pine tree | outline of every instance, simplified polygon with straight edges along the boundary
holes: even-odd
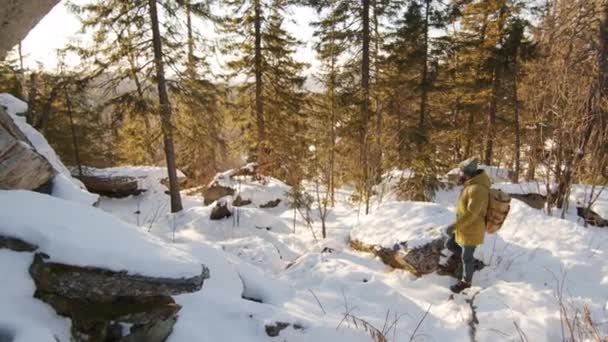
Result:
[[[504,47],[507,37],[507,24],[511,18],[518,17],[523,7],[523,2],[515,0],[482,0],[465,4],[462,13],[461,28],[457,34],[462,45],[461,54],[463,73],[471,81],[464,84],[467,89],[467,100],[470,110],[467,122],[467,140],[465,150],[465,157],[473,155],[473,147],[476,127],[482,121],[480,116],[486,111],[483,157],[483,161],[487,164],[492,164],[493,158],[497,121],[501,97],[504,93],[503,76],[505,60]]]
[[[375,92],[376,74],[377,70],[376,65],[380,53],[379,49],[374,50],[376,41],[380,47],[380,24],[383,20],[383,16],[389,7],[388,1],[380,1],[362,0],[358,2],[339,0],[332,2],[324,2],[313,0],[305,2],[320,11],[329,9],[334,15],[334,24],[342,34],[334,38],[343,48],[339,57],[345,75],[342,79],[344,91],[343,100],[343,107],[348,116],[344,118],[345,127],[342,131],[345,139],[351,141],[349,154],[356,158],[350,161],[351,178],[355,180],[358,193],[365,204],[365,213],[369,213],[373,185],[378,177],[373,177],[381,172],[381,160],[378,156],[381,150],[377,148],[372,148],[372,121],[376,114],[376,133],[381,133],[381,111],[379,111],[379,101],[373,103],[372,98],[380,95]],[[327,33],[326,28],[329,23],[326,19],[323,24],[317,28],[318,35],[322,41]]]
[[[255,123],[255,136],[250,129],[248,139],[255,151],[254,155],[260,166],[261,171],[288,180],[293,186],[301,180],[303,161],[298,160],[302,150],[306,148],[305,140],[306,132],[303,110],[306,103],[303,88],[305,78],[301,75],[305,65],[295,60],[293,56],[299,43],[283,27],[284,15],[287,4],[284,0],[275,0],[267,4],[257,0],[250,3],[238,0],[228,2],[235,10],[233,16],[225,19],[223,31],[231,36],[223,47],[225,52],[235,53],[236,57],[227,64],[231,71],[230,76],[243,76],[247,78],[237,88],[242,105],[253,110],[251,119],[244,119],[248,124]]]

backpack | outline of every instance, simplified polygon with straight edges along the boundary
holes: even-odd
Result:
[[[511,197],[506,193],[500,190],[496,189],[489,189],[489,197],[488,208],[486,214],[486,232],[490,234],[496,233],[497,231],[501,229],[504,222],[508,214],[510,209],[510,205]]]

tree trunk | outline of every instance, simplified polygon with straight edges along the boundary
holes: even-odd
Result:
[[[514,164],[515,164],[513,177],[512,182],[518,184],[521,165],[520,157],[521,141],[520,119],[519,110],[518,87],[518,71],[517,49],[514,57],[513,96],[514,125],[515,142],[514,149]]]
[[[375,43],[374,46],[374,73],[375,77],[374,81],[375,117],[376,120],[375,125],[375,133],[376,137],[375,146],[375,159],[374,163],[376,164],[373,183],[380,182],[383,174],[382,161],[382,112],[380,103],[381,99],[377,86],[380,70],[379,72],[380,45],[379,16],[378,0],[374,0],[373,7],[373,19]]]
[[[192,16],[191,1],[189,0],[186,5],[187,21],[187,54],[188,52],[187,59],[187,70],[188,76],[191,81],[195,81],[196,77],[196,72],[195,67],[196,63],[194,53],[194,41],[192,23]]]
[[[370,97],[370,26],[370,20],[369,16],[370,8],[370,0],[362,0],[362,50],[361,85],[363,96],[361,107],[360,148],[360,157],[363,174],[363,179],[365,203],[365,214],[369,214],[370,205],[371,187],[369,173],[367,139],[369,117]]]
[[[336,84],[335,65],[336,60],[332,51],[331,63],[331,67],[330,74],[331,72],[330,91],[331,110],[330,129],[330,147],[329,170],[329,178],[328,185],[330,193],[331,202],[331,206],[334,207],[335,205],[335,159],[336,137],[336,111],[337,109],[335,95]]]
[[[422,138],[426,139],[426,124],[425,124],[427,108],[428,98],[428,61],[429,55],[428,51],[429,47],[429,22],[430,0],[426,0],[425,11],[424,34],[424,43],[422,78],[421,76],[420,89],[421,94],[420,103],[419,132]]]
[[[491,96],[490,101],[488,113],[488,119],[485,139],[484,160],[485,165],[492,165],[493,149],[495,134],[496,117],[497,109],[498,95],[500,84],[500,67],[497,63],[494,67]]]
[[[169,186],[171,202],[171,212],[174,213],[183,210],[177,176],[175,156],[173,142],[173,129],[171,119],[171,106],[166,87],[166,83],[164,71],[162,45],[157,12],[156,0],[149,0],[149,8],[151,20],[153,38],[154,58],[156,69],[156,73],[160,107],[161,111],[161,120],[164,139],[165,152],[169,182]]]
[[[35,121],[36,114],[35,109],[37,97],[37,72],[32,72],[30,76],[29,85],[28,97],[27,98],[28,108],[26,116],[26,122],[33,126]]]
[[[64,90],[65,94],[66,103],[68,114],[70,125],[74,155],[75,161],[78,169],[78,173],[79,177],[83,176],[82,166],[80,158],[79,147],[77,138],[76,134],[76,130],[73,115],[73,110],[71,100],[68,91],[67,86]]]
[[[262,70],[262,40],[261,33],[262,15],[261,0],[255,0],[254,4],[255,18],[254,16],[255,44],[254,48],[255,50],[254,64],[255,70],[255,116],[257,127],[257,146],[258,162],[263,170],[266,166],[266,139],[264,113],[263,85]]]

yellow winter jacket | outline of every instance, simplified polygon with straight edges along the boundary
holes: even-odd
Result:
[[[485,235],[486,227],[485,217],[488,206],[489,196],[489,190],[492,182],[484,171],[480,171],[476,176],[466,181],[464,185],[464,188],[459,197],[457,207],[457,215],[455,233],[456,242],[461,245],[466,246],[477,246],[483,243]]]

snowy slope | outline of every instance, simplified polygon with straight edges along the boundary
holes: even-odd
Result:
[[[210,208],[204,206],[200,197],[183,195],[184,212],[168,215],[168,196],[159,181],[162,171],[151,168],[123,168],[111,172],[138,175],[149,190],[139,196],[120,199],[101,198],[100,207],[114,218],[94,208],[78,208],[70,203],[71,215],[47,213],[33,223],[50,231],[27,227],[42,246],[47,246],[51,231],[64,232],[50,222],[63,222],[70,228],[61,243],[63,248],[100,239],[108,242],[92,249],[96,262],[110,262],[115,251],[107,246],[117,243],[117,259],[133,268],[150,267],[162,272],[177,272],[180,267],[163,266],[167,261],[197,265],[203,263],[210,268],[211,277],[199,292],[177,296],[176,301],[183,307],[169,342],[186,342],[204,339],[219,341],[310,341],[347,342],[370,341],[370,326],[384,331],[389,341],[478,341],[521,340],[522,332],[529,341],[562,341],[559,293],[570,317],[587,307],[601,334],[608,334],[608,231],[595,228],[584,228],[575,222],[547,216],[543,211],[531,209],[521,202],[513,199],[511,212],[500,234],[488,236],[475,255],[489,265],[475,276],[473,289],[451,301],[449,287],[455,279],[434,274],[417,278],[406,272],[388,269],[379,259],[350,249],[347,237],[358,234],[386,246],[405,240],[422,243],[436,234],[436,228],[452,222],[458,188],[441,192],[441,204],[388,201],[372,203],[373,215],[366,216],[349,200],[351,192],[342,188],[337,191],[337,205],[327,217],[327,240],[316,240],[300,215],[295,216],[295,234],[293,210],[283,206],[268,211],[251,206],[239,208],[235,217],[219,221],[209,220]],[[16,316],[11,326],[33,324],[45,334],[47,330],[61,337],[66,333],[66,322],[41,308],[32,307],[41,318]],[[239,186],[250,189],[254,198],[273,198],[278,192],[272,181],[268,186],[243,180]],[[0,217],[18,217],[14,222],[28,222],[26,215],[12,213],[24,205],[12,191],[8,198],[17,203],[0,213]],[[122,246],[146,245],[154,247],[153,255],[131,259]],[[278,321],[292,324],[274,338],[267,336],[264,326]],[[36,201],[36,208],[57,208],[59,200],[48,197]],[[316,238],[321,235],[317,208],[312,207]],[[11,317],[0,309],[0,326]],[[26,303],[28,297],[22,294],[11,303]],[[93,224],[100,220],[111,222],[114,228]],[[76,226],[92,236],[88,238],[76,232]],[[13,262],[0,254],[0,262]],[[104,229],[108,234],[94,232]]]
[[[370,215],[363,218],[359,224],[351,232],[352,239],[365,242],[370,245],[377,245],[388,248],[392,247],[397,243],[407,241],[408,248],[415,248],[424,245],[441,236],[440,227],[444,227],[454,222],[455,218],[453,213],[441,206],[433,203],[415,202],[407,201],[403,202],[391,201],[382,204]]]
[[[40,251],[50,255],[50,261],[83,266],[92,266],[150,276],[181,278],[200,275],[202,269],[200,263],[189,255],[164,243],[159,239],[137,227],[124,223],[113,216],[95,208],[29,191],[10,191],[0,190],[0,235],[18,238],[38,246]]]
[[[32,262],[33,255],[29,253],[21,253],[0,249],[0,264],[2,288],[0,292],[0,335],[0,341],[25,342],[56,342],[55,337],[62,341],[69,341],[69,320],[58,316],[52,308],[44,303],[32,297],[35,290],[35,285],[28,272],[28,268]]]

